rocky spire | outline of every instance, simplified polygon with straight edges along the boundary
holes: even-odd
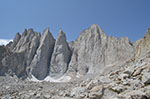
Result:
[[[13,41],[14,42],[10,42],[9,44],[7,44],[8,49],[9,48],[12,52],[14,48],[15,48],[21,37],[20,33],[18,33],[20,32],[16,33],[15,37]]]
[[[25,30],[22,35],[22,36],[18,33],[17,33],[15,38],[12,44],[14,44],[15,45],[13,49],[14,50],[11,50],[12,53],[8,56],[4,58],[2,62],[4,66],[8,66],[16,75],[20,77],[23,76],[25,77],[26,75],[26,67],[28,67],[32,60],[34,56],[38,46],[39,46],[40,37],[40,33],[34,32],[33,29],[28,29],[30,30],[25,29]]]
[[[50,76],[58,76],[62,75],[67,71],[69,62],[71,57],[71,53],[70,49],[66,40],[66,36],[64,32],[63,32],[61,28],[60,31],[59,31],[57,39],[55,45],[51,60],[50,67]]]
[[[99,26],[95,24],[94,24],[89,27],[89,28],[84,30],[80,35],[75,42],[74,49],[70,64],[69,65],[69,70],[68,72],[76,71],[80,73],[80,74],[93,73],[94,73],[100,70],[97,69],[103,68],[104,64],[104,48],[106,44],[107,38],[107,37]]]
[[[18,32],[15,37],[13,41],[13,45],[11,46],[15,47],[19,41],[21,37],[22,36],[18,33],[20,32]]]
[[[46,28],[43,33],[40,40],[40,44],[36,52],[36,55],[34,57],[32,63],[31,61],[30,69],[28,69],[29,71],[27,72],[32,72],[30,73],[36,77],[36,78],[41,80],[45,78],[48,72],[49,64],[53,50],[53,49],[55,42],[55,41],[52,35],[49,31],[49,28]]]

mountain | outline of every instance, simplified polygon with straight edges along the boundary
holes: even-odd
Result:
[[[120,39],[112,36],[107,36],[99,26],[93,23],[90,27],[81,32],[78,38],[74,41],[68,42],[65,33],[61,28],[55,41],[48,27],[45,29],[42,34],[31,29],[25,29],[23,34],[17,33],[13,41],[6,45],[0,46],[0,91],[1,89],[0,96],[6,98],[15,96],[21,98],[31,98],[35,99],[40,98],[65,99],[130,99],[150,99],[150,75],[150,30],[149,27],[144,37],[140,39],[133,43],[131,43],[127,37],[121,37]],[[50,83],[52,82],[58,82],[56,83]]]
[[[119,39],[115,37],[107,37],[100,27],[98,25],[94,24],[89,27],[89,28],[84,30],[80,35],[74,42],[72,46],[69,46],[69,44],[66,40],[66,38],[65,33],[61,30],[60,30],[57,38],[55,42],[55,40],[47,27],[44,31],[42,35],[40,33],[36,32],[35,33],[33,29],[26,30],[21,34],[17,33],[12,43],[8,44],[7,48],[10,49],[11,55],[4,57],[2,61],[2,67],[7,67],[14,73],[19,77],[27,77],[30,75],[36,76],[35,77],[40,80],[44,79],[47,75],[53,76],[55,77],[59,75],[61,76],[67,73],[67,75],[75,74],[76,75],[78,74],[83,75],[103,72],[104,68],[115,66],[119,66],[129,60],[133,56],[134,48],[130,42],[128,38],[123,38]]]
[[[107,37],[102,30],[98,25],[93,24],[92,26],[87,29],[83,31],[80,35],[74,42],[73,52],[70,64],[69,65],[69,72],[73,72],[81,74],[81,75],[89,73],[98,73],[103,72],[103,70],[107,67],[113,66],[117,65],[118,66],[130,59],[133,55],[134,48],[130,42],[128,38],[123,38],[119,39],[115,37]]]
[[[66,40],[66,36],[64,32],[61,30],[60,30],[58,34],[57,40],[56,40],[53,53],[52,56],[51,62],[50,63],[50,67],[49,72],[50,70],[50,76],[58,76],[56,75],[60,76],[59,75],[61,76],[67,71],[69,62],[70,62],[71,56],[71,51],[68,44]]]
[[[9,68],[9,71],[13,71],[11,72],[14,73],[19,77],[23,77],[25,78],[32,75],[36,77],[37,79],[42,80],[47,76],[56,77],[60,77],[65,74],[70,76],[73,74],[77,75],[78,74],[82,75],[99,73],[103,72],[105,68],[115,66],[119,66],[129,60],[133,56],[134,48],[130,42],[128,38],[123,38],[119,39],[115,37],[107,37],[100,27],[98,25],[94,24],[89,27],[89,28],[84,30],[71,46],[69,46],[70,44],[66,41],[66,37],[64,32],[61,30],[59,31],[57,39],[55,40],[47,27],[42,34],[36,32],[32,29],[25,29],[21,36],[19,33],[17,33],[12,43],[9,44],[5,47],[8,48],[11,53],[11,54],[7,56],[2,59],[2,66]]]

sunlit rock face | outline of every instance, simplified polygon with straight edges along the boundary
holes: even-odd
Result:
[[[141,39],[136,41],[136,43],[135,48],[136,46],[135,51],[135,58],[134,56],[135,60],[136,60],[147,54],[149,51],[150,53],[150,28],[148,28],[148,29],[144,37],[144,38]]]
[[[62,75],[67,71],[69,62],[70,62],[71,57],[71,53],[70,49],[66,40],[66,36],[64,32],[61,30],[60,30],[58,34],[58,36],[55,43],[54,49],[51,60],[50,65],[50,76],[60,76]]]
[[[76,72],[80,74],[94,73],[98,73],[102,72],[105,68],[106,67],[117,65],[119,66],[120,65],[129,59],[133,56],[133,47],[130,42],[128,38],[123,38],[119,39],[115,37],[107,37],[100,27],[97,25],[93,24],[92,26],[87,29],[83,31],[74,43],[73,48],[73,52],[70,64],[69,63],[69,68],[68,72],[72,73]]]
[[[2,59],[2,62],[3,66],[8,68],[9,70],[10,71],[14,73],[19,77],[26,77],[27,75],[26,71],[26,67],[31,63],[32,59],[39,44],[40,35],[41,34],[34,31],[32,30],[34,29],[25,29],[25,30],[21,36],[18,32],[16,35],[12,43],[9,43],[6,47],[8,50],[9,48],[10,54],[6,56]]]
[[[48,27],[43,33],[41,36],[40,40],[40,44],[37,50],[36,51],[36,52],[32,61],[30,65],[30,69],[29,72],[31,69],[31,74],[33,75],[38,79],[43,79],[47,76],[49,67],[49,64],[53,50],[54,44],[55,44],[55,40],[52,35],[49,31]]]

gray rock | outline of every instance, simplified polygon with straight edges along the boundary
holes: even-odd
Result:
[[[121,85],[117,85],[119,86],[115,86],[109,89],[119,94],[126,90],[125,86]]]
[[[150,39],[149,41],[150,37],[150,30],[148,29],[144,37],[144,38],[141,39],[136,41],[135,52],[134,59],[137,60],[145,55],[149,52],[150,52],[149,48],[150,50]]]
[[[119,39],[115,37],[111,37],[111,36],[107,38],[107,48],[105,50],[105,66],[107,67],[109,66],[120,65],[124,63],[128,60],[132,58],[134,54],[132,53],[134,52],[133,47],[130,43],[129,39],[127,37],[125,38],[126,37]]]
[[[86,86],[86,88],[90,90],[91,89],[95,86],[97,86],[101,84],[101,83],[98,79],[94,79],[90,81]]]
[[[73,88],[70,94],[70,96],[75,97],[80,97],[80,95],[86,92],[86,88],[82,87],[77,87]]]
[[[143,72],[142,81],[145,85],[146,85],[150,84],[150,72]]]
[[[16,74],[19,77],[25,77],[26,75],[26,66],[27,68],[30,64],[35,54],[36,50],[39,45],[40,33],[34,32],[33,29],[28,29],[30,30],[25,30],[22,35],[21,38],[19,33],[17,33],[15,38],[12,44],[10,49],[8,50],[11,50],[11,54],[5,57],[2,61],[4,67],[6,67]]]
[[[17,53],[26,51],[27,50],[30,48],[30,44],[33,42],[33,38],[39,38],[40,37],[40,33],[34,32],[33,29],[30,29],[26,30],[26,28],[22,35],[19,41],[14,49],[14,52],[18,52]]]
[[[100,92],[91,92],[89,95],[89,99],[102,99],[103,95],[102,92],[98,91]]]
[[[71,61],[69,65],[69,72],[79,72],[80,74],[93,73],[100,71],[98,69],[98,68],[101,69],[104,67],[104,48],[106,44],[106,40],[107,38],[103,31],[98,26],[93,24],[91,27],[83,31],[80,35],[75,42],[74,49]]]
[[[103,95],[103,99],[114,99],[112,97],[117,95],[117,93],[107,88],[107,89],[104,90]],[[116,97],[116,99],[117,99],[117,98]]]
[[[104,89],[103,85],[97,85],[99,86],[95,86],[90,90],[89,97],[91,99],[101,99],[103,97],[104,93]]]
[[[19,41],[21,37],[22,36],[18,33],[20,32],[18,32],[15,37],[14,39],[11,47],[12,47],[12,49],[16,46]]]
[[[49,67],[49,62],[50,64],[51,57],[53,50],[55,42],[54,38],[53,37],[49,31],[48,27],[47,29],[45,29],[42,35],[40,40],[40,44],[36,52],[36,54],[33,59],[31,63],[30,68],[27,70],[32,74],[38,79],[42,80],[43,79],[47,76]]]
[[[134,90],[136,91],[132,91],[125,94],[123,95],[127,98],[124,99],[148,99],[144,92],[143,92],[139,90]]]
[[[0,76],[4,76],[7,71],[8,71],[8,67],[3,66],[2,59],[3,61],[3,58],[10,54],[9,50],[4,46],[0,46]]]
[[[29,66],[32,60],[39,45],[40,37],[40,33],[34,32],[33,29],[30,29],[26,30],[26,28],[22,35],[20,39],[18,38],[20,37],[19,34],[16,34],[16,37],[13,42],[14,45],[14,42],[17,42],[18,39],[18,43],[15,43],[16,44],[16,47],[14,47],[13,52],[16,53],[27,53],[25,54],[24,55],[24,59],[21,59],[25,61],[27,67],[28,66]]]
[[[54,50],[52,56],[50,66],[50,76],[53,76],[62,75],[67,71],[69,62],[70,62],[71,54],[71,53],[70,49],[66,40],[66,36],[64,32],[61,30],[60,30],[56,41],[55,44]]]
[[[114,37],[107,37],[102,30],[98,25],[93,24],[91,27],[83,31],[74,43],[73,46],[73,52],[72,57],[70,62],[69,67],[68,73],[72,74],[74,73],[78,73],[83,75],[89,73],[98,73],[103,72],[106,66],[107,67],[115,66],[119,66],[124,63],[128,60],[134,55],[133,52],[133,47],[129,41],[129,39],[128,38],[124,38],[118,39]],[[72,46],[72,44],[69,45]]]
[[[14,73],[19,77],[25,77],[26,75],[25,67],[26,69],[26,67],[24,59],[24,53],[14,53],[10,55],[5,57],[4,59],[3,57],[2,64],[5,68],[11,69],[10,70],[10,71],[8,72],[11,76],[13,72]]]

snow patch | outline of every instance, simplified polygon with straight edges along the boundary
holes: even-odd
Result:
[[[31,78],[26,78],[30,81],[37,82],[42,82],[42,80],[38,80],[35,76],[31,75]]]
[[[55,79],[49,76],[47,76],[44,80],[44,81],[53,82],[68,82],[72,79],[71,78],[70,76],[63,76],[57,79]]]
[[[56,83],[63,82],[68,82],[72,79],[71,78],[70,76],[63,76],[57,79],[51,78],[53,77],[48,76],[43,80],[39,80],[35,77],[32,75],[31,78],[28,78],[29,81],[38,82],[44,82],[42,81],[51,82],[58,82]]]
[[[13,40],[5,39],[0,39],[0,45],[7,45],[8,43],[12,41]]]

